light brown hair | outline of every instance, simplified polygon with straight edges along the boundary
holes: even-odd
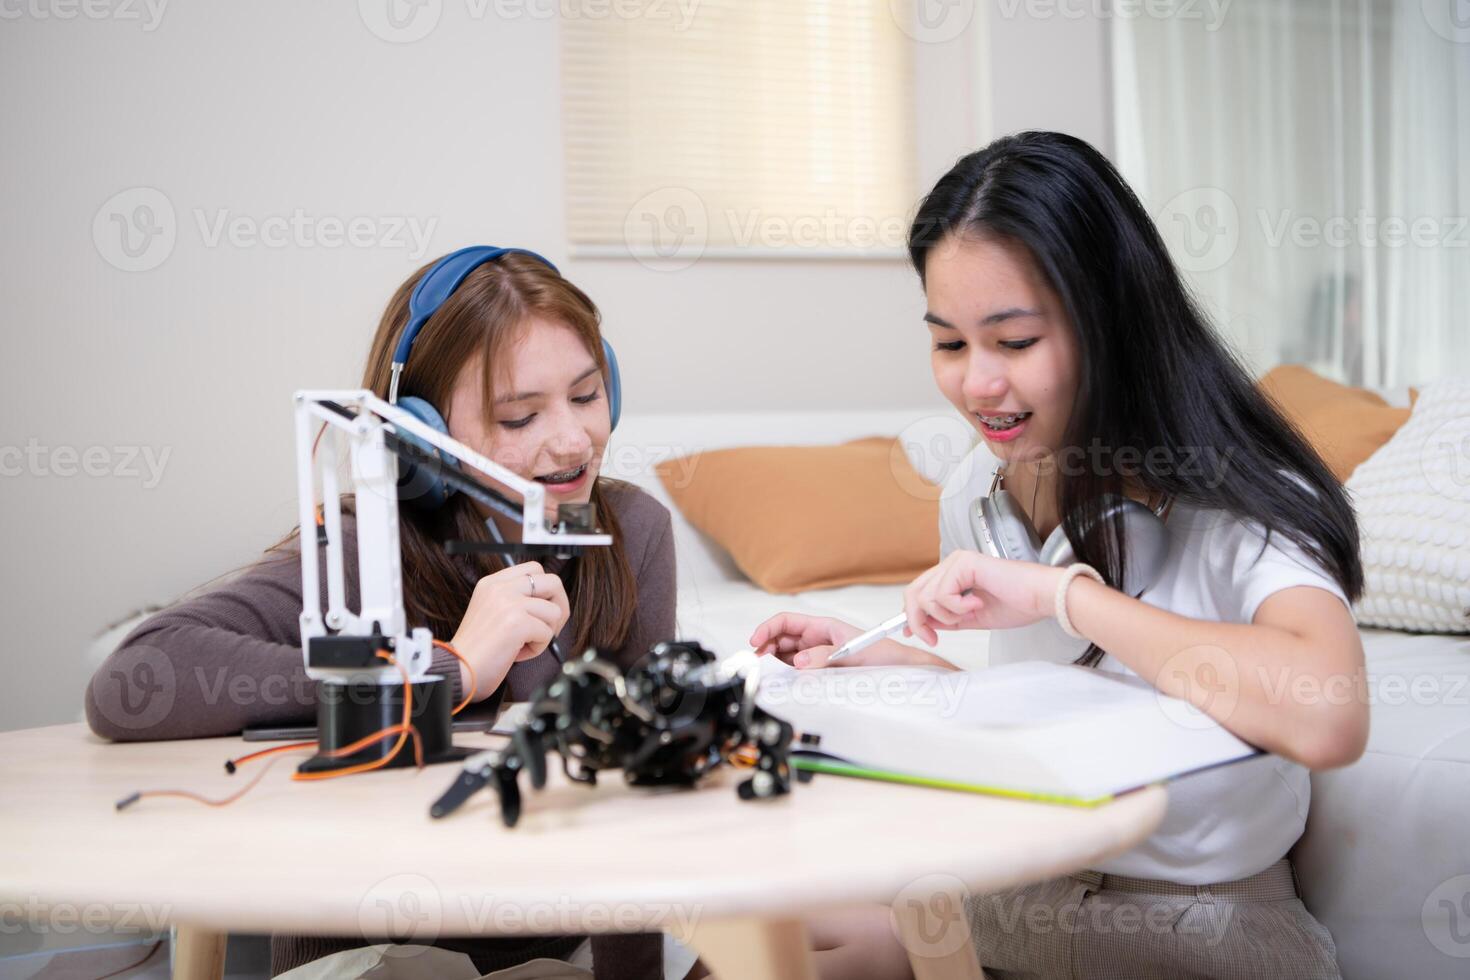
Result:
[[[553,269],[527,256],[511,253],[471,270],[457,289],[426,322],[416,338],[400,380],[399,397],[419,396],[446,414],[454,384],[466,362],[478,358],[483,366],[481,381],[486,427],[492,427],[496,362],[519,337],[530,319],[538,317],[568,326],[578,335],[608,381],[608,366],[602,347],[599,312],[588,296]],[[483,542],[492,540],[481,513],[465,494],[455,494],[441,507],[429,512],[400,501],[400,533],[405,612],[409,627],[425,626],[446,642],[458,628],[479,579],[510,564],[495,554],[447,555],[443,544],[452,539]],[[590,494],[601,529],[613,537],[612,546],[588,548],[562,571],[572,610],[573,642],[569,657],[590,646],[606,653],[622,647],[630,630],[637,598],[636,583],[608,495],[622,485],[599,476]],[[405,327],[411,293],[433,262],[412,274],[391,297],[370,347],[361,385],[387,400],[393,352]],[[269,551],[279,553],[299,532],[299,528]],[[343,511],[351,510],[351,500],[343,500]]]

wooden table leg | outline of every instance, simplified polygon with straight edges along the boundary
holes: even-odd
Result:
[[[221,980],[224,970],[227,934],[204,928],[178,924],[174,929],[173,946],[173,980]]]
[[[768,920],[745,918],[698,923],[689,934],[677,937],[694,949],[715,980],[816,980],[817,976],[805,925],[800,919]]]
[[[985,980],[973,943],[962,893],[941,892],[927,897],[901,896],[891,909],[902,943],[907,951],[915,980]]]

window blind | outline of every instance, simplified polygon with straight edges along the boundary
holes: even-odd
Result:
[[[901,255],[916,192],[913,141],[913,42],[894,17],[889,0],[562,0],[561,43],[568,230],[575,255],[628,255],[677,268],[704,255],[849,257]]]

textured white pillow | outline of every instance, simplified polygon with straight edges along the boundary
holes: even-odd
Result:
[[[1418,632],[1470,633],[1470,379],[1435,382],[1422,390],[1408,422],[1383,446],[1355,470],[1347,482],[1358,515],[1366,584],[1355,611],[1359,624]]]

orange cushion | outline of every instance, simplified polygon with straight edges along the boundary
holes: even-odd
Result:
[[[670,460],[657,465],[658,475],[685,518],[725,547],[741,570],[760,587],[770,592],[794,592],[852,584],[907,583],[938,560],[938,488],[918,475],[894,437],[874,437],[834,446],[802,447],[744,447],[699,453],[687,460]]]
[[[1411,409],[1390,407],[1383,398],[1367,390],[1342,385],[1299,365],[1283,365],[1268,372],[1259,382],[1261,391],[1274,399],[1289,419],[1304,435],[1340,481],[1346,481],[1353,471],[1387,441],[1409,418]]]

